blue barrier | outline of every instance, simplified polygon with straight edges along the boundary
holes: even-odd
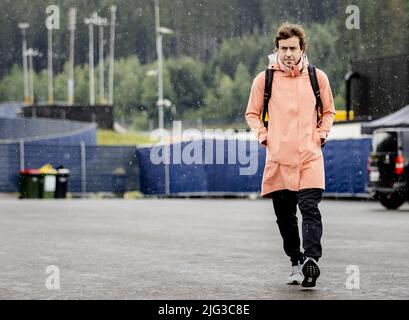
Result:
[[[169,195],[204,194],[234,194],[260,192],[260,188],[265,161],[265,148],[251,143],[225,140],[221,142],[216,140],[208,139],[174,144],[169,147]],[[349,194],[358,194],[365,193],[365,185],[368,178],[367,169],[367,160],[371,147],[371,138],[364,139],[328,141],[323,149],[325,162],[326,178],[326,193]],[[139,166],[141,171],[141,191],[148,195],[165,195],[166,191],[165,184],[165,164],[155,164],[157,156],[163,157],[163,153],[155,151],[158,147],[138,149]],[[229,155],[234,158],[244,154],[252,160],[257,162],[257,170],[252,175],[241,175],[239,170],[246,166],[237,161],[229,165]],[[191,164],[178,161],[181,149],[185,151],[187,147],[192,153],[196,152],[199,156]],[[209,145],[213,145],[213,154],[209,156],[207,151]],[[230,143],[236,144],[236,149],[232,148],[228,149]]]
[[[165,194],[165,171],[163,165],[153,165],[150,159],[150,153],[152,148],[141,148],[137,150],[139,162],[140,174],[141,192],[148,195]]]
[[[169,147],[169,195],[237,194],[259,192],[265,161],[265,149],[254,142],[231,140],[208,139],[174,144]],[[139,190],[147,195],[165,195],[165,164],[156,164],[159,157],[163,157],[163,150],[153,147],[136,149],[132,147],[108,147],[86,146],[86,192],[122,192],[132,190]],[[343,194],[356,194],[365,193],[365,185],[368,179],[367,168],[367,160],[371,147],[371,138],[351,140],[336,140],[328,141],[324,149],[326,176],[326,193]],[[42,145],[30,142],[24,145],[25,168],[37,168],[49,163],[55,167],[61,165],[71,170],[69,192],[82,192],[81,149],[79,145]],[[19,143],[0,144],[0,192],[14,192],[18,190],[18,173],[20,161]],[[257,163],[257,168],[247,175],[240,171],[252,169],[251,164]],[[181,155],[190,160],[191,164],[181,161]]]
[[[238,160],[239,146],[247,145],[248,152],[245,156],[249,157],[248,162],[256,160],[257,164],[264,166],[265,150],[256,150],[260,152],[253,152],[255,147],[258,148],[254,143],[244,142],[239,142],[236,140],[223,140],[207,139],[197,141],[177,143],[170,145],[169,150],[169,183],[170,195],[181,195],[187,193],[199,194],[214,193],[231,193],[254,192],[259,186],[258,180],[261,179],[262,171],[256,169],[255,175],[240,175],[240,169],[245,169],[248,165],[239,159]],[[144,194],[153,195],[164,195],[166,191],[165,188],[165,166],[163,163],[159,164],[155,164],[155,159],[151,160],[151,154],[163,157],[163,153],[159,149],[156,153],[155,148],[142,148],[138,149],[139,166],[141,169],[141,190]],[[192,155],[187,157],[192,163],[181,161],[182,153],[187,154],[190,149]],[[226,151],[234,149],[231,153]],[[229,160],[229,154],[233,158]],[[235,159],[239,161],[239,164],[236,163]],[[234,162],[234,164],[229,164],[229,162]]]
[[[338,140],[328,141],[324,148],[325,172],[326,176],[325,193],[331,193],[344,194],[342,193],[354,194],[365,193],[365,185],[368,179],[367,165],[367,161],[371,148],[372,138],[366,138],[362,139]]]

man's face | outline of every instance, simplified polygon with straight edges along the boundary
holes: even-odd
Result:
[[[286,66],[290,68],[296,65],[299,61],[303,52],[300,47],[300,41],[298,37],[294,36],[292,37],[287,39],[279,40],[278,43],[279,47],[278,48],[278,54],[280,59],[284,64]]]

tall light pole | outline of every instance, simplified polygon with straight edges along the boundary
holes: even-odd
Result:
[[[107,19],[98,16],[96,20],[96,25],[99,26],[99,104],[104,106],[105,102],[104,81],[104,44],[103,27],[107,25],[108,25]]]
[[[95,97],[94,76],[94,70],[93,41],[93,26],[96,14],[95,12],[91,18],[86,18],[84,21],[85,24],[88,24],[89,28],[89,87],[90,105],[95,105]]]
[[[52,28],[48,28],[48,105],[52,105],[54,103],[53,94],[53,63],[52,44]]]
[[[159,2],[159,0],[155,0],[155,25],[156,39],[156,43],[158,62],[158,99],[157,103],[158,109],[158,123],[159,129],[164,129],[163,108],[165,104],[163,97],[163,64],[162,41],[162,34],[172,34],[173,30],[160,26]]]
[[[114,51],[115,37],[116,15],[117,7],[113,5],[110,9],[111,13],[110,38],[110,51],[109,72],[109,86],[108,101],[109,105],[113,105],[113,91],[114,69]]]
[[[28,23],[19,23],[18,26],[22,31],[22,49],[23,63],[23,67],[24,97],[24,104],[27,104],[26,105],[30,103],[28,83],[28,78],[27,61],[27,57],[26,53],[27,49],[26,38],[26,29],[30,27]]]
[[[34,102],[34,93],[33,82],[34,84],[33,77],[33,57],[35,56],[39,56],[40,54],[38,50],[35,50],[31,48],[29,48],[26,52],[26,56],[28,57],[28,61],[29,77],[29,87],[30,103],[33,104]]]
[[[68,87],[68,105],[72,106],[74,103],[74,92],[75,88],[74,71],[74,44],[75,40],[76,18],[76,8],[70,8],[69,11],[69,21],[68,25],[70,33],[70,41],[69,64]]]
[[[163,86],[163,64],[162,41],[162,34],[172,34],[173,30],[160,26],[160,21],[159,0],[155,0],[155,23],[156,43],[158,62],[158,99],[157,103],[158,109],[158,123],[159,129],[164,129],[164,120],[163,107],[168,105],[168,103],[164,101]],[[170,194],[170,181],[169,152],[169,148],[167,144],[163,142],[163,137],[162,135],[163,150],[164,155],[165,159],[164,167],[165,185],[165,194],[168,195]]]
[[[157,103],[158,109],[158,125],[159,129],[163,129],[164,126],[163,121],[163,107],[160,102],[163,98],[163,76],[162,41],[162,36],[159,30],[160,28],[160,23],[159,4],[159,0],[155,0],[155,26],[156,40],[156,44],[158,63],[158,99]]]

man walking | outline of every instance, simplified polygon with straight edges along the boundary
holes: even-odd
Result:
[[[322,148],[333,124],[335,113],[333,97],[328,78],[324,72],[316,68],[315,76],[319,87],[319,94],[314,92],[306,54],[307,43],[305,33],[302,26],[286,23],[279,28],[275,39],[276,53],[269,56],[270,62],[269,69],[273,70],[271,94],[268,104],[268,124],[267,128],[260,119],[263,108],[266,78],[266,72],[259,73],[253,82],[245,116],[248,124],[261,144],[267,148],[265,165],[262,182],[261,195],[272,200],[285,253],[289,256],[292,264],[292,271],[287,284],[300,284],[304,287],[314,287],[320,274],[318,261],[322,254],[321,240],[322,232],[321,215],[318,206],[325,188],[325,178]],[[300,240],[297,216],[297,203],[302,216],[302,236],[304,252],[300,251]],[[317,114],[318,99],[322,105],[322,114]]]

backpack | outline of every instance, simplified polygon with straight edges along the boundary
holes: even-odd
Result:
[[[268,127],[268,103],[270,99],[274,72],[274,70],[267,68],[265,72],[265,80],[264,99],[263,110],[261,119],[263,123],[266,128]],[[323,112],[323,107],[322,102],[320,96],[320,91],[317,79],[316,69],[313,65],[309,64],[308,67],[308,71],[311,84],[314,94],[316,98],[317,122],[317,127],[320,122]]]

